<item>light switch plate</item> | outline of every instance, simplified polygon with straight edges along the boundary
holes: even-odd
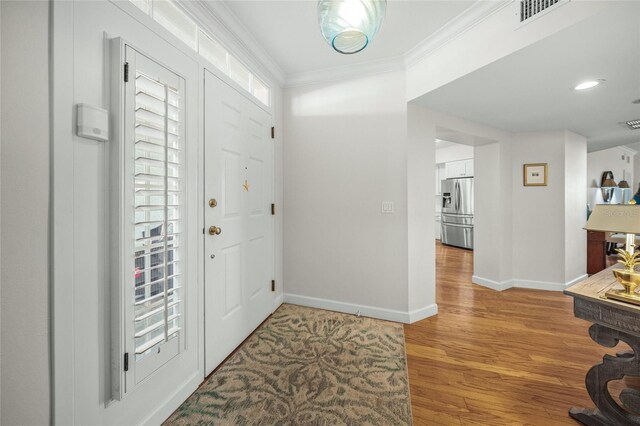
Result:
[[[394,203],[389,201],[385,202],[382,202],[382,213],[385,214],[390,214],[394,213]]]

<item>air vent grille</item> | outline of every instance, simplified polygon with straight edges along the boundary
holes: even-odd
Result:
[[[630,129],[635,130],[640,130],[640,119],[635,120],[629,121],[625,123]]]
[[[543,11],[559,3],[563,2],[563,0],[520,0],[520,22],[523,22],[529,19]]]

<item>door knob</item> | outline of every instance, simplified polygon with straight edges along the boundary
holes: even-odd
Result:
[[[221,228],[220,228],[216,226],[210,226],[209,230],[209,234],[212,235],[220,235],[222,231]]]
[[[213,199],[210,199],[208,203],[211,208],[215,208],[217,205],[217,200],[215,198],[211,198]]]

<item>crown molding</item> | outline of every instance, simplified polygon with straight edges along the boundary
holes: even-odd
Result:
[[[208,29],[223,45],[246,63],[267,72],[272,81],[283,87],[287,88],[348,79],[402,70],[427,57],[438,49],[500,10],[512,4],[514,0],[478,0],[433,34],[402,55],[358,64],[334,67],[298,73],[286,74],[223,1],[205,1],[177,0],[186,11],[204,28]]]
[[[343,66],[292,74],[287,74],[284,86],[286,88],[348,79],[394,71],[403,70],[409,66],[427,57],[433,52],[505,7],[512,4],[514,0],[479,0],[466,9],[433,34],[424,40],[404,54],[396,57],[367,62],[354,65]]]
[[[405,65],[408,67],[424,59],[438,49],[505,7],[509,5],[513,4],[513,0],[481,0],[474,3],[434,33],[419,43],[414,47],[405,53]]]
[[[379,60],[365,62],[357,64],[335,67],[292,74],[288,74],[283,88],[288,88],[334,81],[353,79],[353,78],[404,70],[404,56],[396,56],[398,57],[387,58]]]
[[[176,0],[202,27],[206,29],[234,55],[253,68],[257,67],[267,73],[265,77],[281,86],[285,83],[285,73],[223,1],[206,1]]]
[[[632,148],[627,145],[620,145],[622,146],[618,146],[617,148],[626,153],[631,155],[635,155],[639,152],[638,151]]]

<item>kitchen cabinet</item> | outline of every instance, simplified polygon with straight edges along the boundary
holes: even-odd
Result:
[[[474,172],[473,167],[473,159],[469,159],[463,160],[449,162],[445,163],[445,172],[446,178],[472,177]]]

